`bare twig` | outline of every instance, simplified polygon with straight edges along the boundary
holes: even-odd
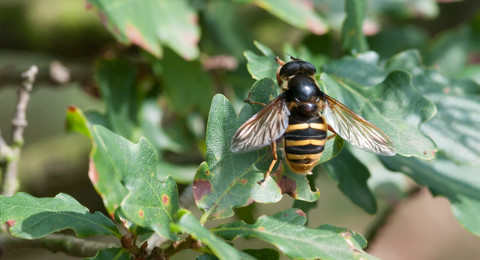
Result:
[[[20,152],[24,142],[23,133],[27,125],[26,116],[26,110],[30,97],[30,93],[33,88],[33,84],[35,80],[35,77],[38,72],[38,68],[36,66],[32,66],[25,72],[21,74],[24,79],[21,87],[18,90],[18,98],[16,110],[12,122],[13,129],[12,138],[12,144],[10,148],[11,149],[1,148],[9,153],[5,157],[6,160],[5,171],[2,184],[2,195],[9,196],[13,195],[17,190],[19,186],[17,177],[18,169],[18,163],[20,155]],[[3,139],[0,138],[0,145],[6,145]]]
[[[7,144],[2,137],[1,132],[0,130],[0,163],[1,163],[6,160],[6,159],[11,153],[11,149]],[[1,174],[1,170],[0,172]]]
[[[8,234],[0,234],[0,259],[12,251],[27,248],[41,248],[46,249],[52,252],[62,252],[70,256],[83,257],[92,257],[100,250],[115,247],[119,247],[114,244],[102,242],[84,240],[69,235],[53,234],[37,239],[31,240],[14,237]]]
[[[30,99],[30,93],[33,88],[33,84],[35,80],[35,77],[38,72],[38,68],[35,66],[31,66],[30,69],[23,73],[22,74],[22,78],[24,78],[22,85],[18,90],[18,100],[16,109],[14,117],[12,121],[13,129],[13,146],[19,146],[23,145],[23,134],[24,130],[27,125],[26,116],[26,110],[28,103]]]

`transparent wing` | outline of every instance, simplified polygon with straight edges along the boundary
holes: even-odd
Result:
[[[326,95],[325,96],[323,115],[328,123],[338,135],[353,145],[363,150],[375,153],[375,154],[387,156],[392,156],[396,154],[394,143],[383,131],[360,116],[343,104],[336,100]]]
[[[232,152],[246,152],[259,149],[268,145],[280,138],[284,133],[288,125],[288,117],[290,113],[287,107],[283,96],[279,96],[274,100],[253,116],[242,125],[240,127],[233,136],[230,148]]]

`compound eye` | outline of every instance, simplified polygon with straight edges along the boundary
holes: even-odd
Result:
[[[305,68],[310,71],[313,73],[311,74],[315,74],[316,73],[316,69],[314,65],[310,63],[306,62],[305,61],[304,68]]]
[[[299,62],[291,61],[293,62],[289,62],[282,66],[279,73],[281,77],[282,76],[286,76],[287,77],[294,74],[300,67],[301,66],[297,63]]]

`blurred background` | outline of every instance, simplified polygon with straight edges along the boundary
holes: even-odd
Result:
[[[194,170],[203,160],[204,126],[210,102],[202,102],[198,113],[178,112],[169,99],[160,95],[169,91],[161,85],[169,81],[169,77],[182,77],[186,72],[180,70],[187,65],[179,61],[172,76],[165,75],[169,70],[167,62],[156,65],[155,57],[135,46],[122,45],[102,24],[102,16],[82,0],[1,0],[0,5],[0,131],[5,140],[10,141],[12,119],[17,97],[15,88],[21,84],[21,73],[33,65],[38,65],[39,71],[27,112],[28,125],[20,163],[21,190],[38,197],[53,196],[61,192],[70,194],[92,211],[105,211],[102,202],[87,177],[90,142],[85,136],[65,132],[65,112],[70,104],[87,111],[92,110],[104,113],[107,107],[100,98],[97,84],[94,77],[97,60],[123,57],[136,65],[140,89],[146,89],[144,93],[158,92],[162,119],[151,119],[153,123],[164,126],[166,132],[179,132],[172,142],[182,148],[164,150],[163,155],[168,163],[189,165]],[[319,60],[340,57],[345,54],[339,47],[340,30],[344,18],[343,1],[304,1],[314,7],[330,29],[327,34],[319,29],[303,28],[268,6],[261,6],[241,1],[192,0],[187,2],[199,13],[198,20],[201,33],[199,43],[200,55],[196,61],[205,73],[211,92],[205,94],[211,98],[216,93],[223,93],[239,106],[254,81],[248,73],[243,52],[249,50],[257,53],[254,41],[260,42],[279,54],[289,45],[299,49],[305,48],[316,54]],[[325,174],[321,174],[315,183],[322,193],[316,208],[308,212],[310,228],[327,223],[351,228],[367,236],[369,243],[368,252],[382,259],[480,259],[480,239],[462,228],[453,216],[448,200],[433,196],[423,188],[417,189],[412,182],[401,177],[403,183],[415,191],[407,199],[397,203],[383,199],[379,201],[379,214],[369,215],[345,197]],[[363,29],[371,49],[377,52],[383,60],[405,49],[419,48],[426,64],[437,66],[443,73],[460,78],[470,78],[480,82],[480,42],[474,40],[471,31],[480,30],[480,0],[455,1],[427,0],[372,0],[367,2],[367,14]],[[3,259],[53,259],[75,259],[60,253],[54,254],[46,251],[22,250]],[[255,215],[268,214],[291,207],[293,199],[285,196],[280,204],[254,206]],[[163,60],[184,60],[165,47],[162,54]],[[240,239],[235,242],[240,247],[251,248],[256,242]],[[199,213],[193,205],[190,210]],[[180,254],[177,259],[188,256]]]

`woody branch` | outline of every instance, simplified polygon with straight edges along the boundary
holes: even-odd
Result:
[[[24,142],[23,135],[25,129],[27,125],[26,114],[26,110],[30,97],[30,93],[33,88],[35,77],[38,72],[38,68],[35,66],[31,66],[26,72],[22,73],[23,82],[18,91],[18,98],[16,108],[12,122],[13,131],[12,132],[12,143],[9,147],[0,134],[0,160],[4,161],[3,168],[4,173],[1,190],[2,195],[9,196],[13,195],[17,190],[19,186],[17,175],[18,173],[18,165],[20,154],[20,152]]]

